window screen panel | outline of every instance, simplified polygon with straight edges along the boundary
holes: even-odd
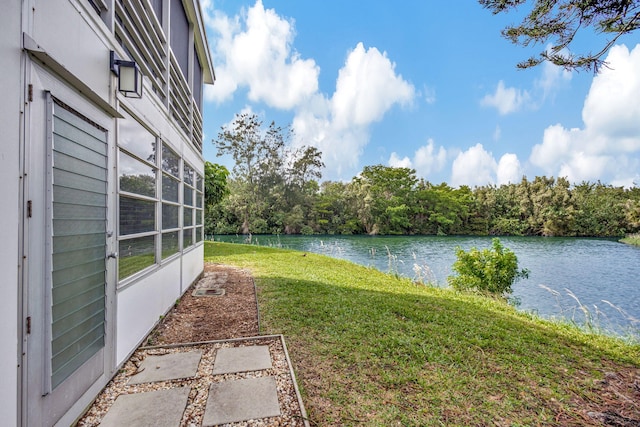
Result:
[[[163,233],[162,236],[162,259],[166,258],[178,252],[179,250],[179,234],[178,230],[173,232]]]
[[[119,231],[120,235],[126,235],[155,231],[155,202],[151,201],[138,199],[121,195],[119,198],[119,215],[120,219],[119,224],[120,228]]]
[[[190,185],[193,186],[194,184],[194,170],[190,166],[185,164],[184,168],[184,172],[183,179],[185,183]]]
[[[162,179],[162,199],[166,201],[177,202],[179,201],[179,181],[168,175],[163,172]]]
[[[119,241],[119,262],[118,277],[121,280],[154,264],[155,262],[155,235],[123,240]]]
[[[163,203],[162,208],[162,226],[163,230],[178,228],[179,226],[179,205],[174,205]]]
[[[164,144],[163,143],[162,160],[162,170],[166,172],[179,179],[180,165],[180,157]]]
[[[195,205],[194,204],[193,197],[193,189],[189,186],[185,183],[183,191],[184,191],[183,197],[184,195],[184,205],[191,206]]]
[[[188,227],[193,225],[193,209],[185,207],[183,213],[183,223],[184,227]]]
[[[156,169],[140,161],[121,151],[120,150],[118,167],[119,173],[119,190],[146,196],[154,197],[156,193]]]
[[[203,187],[204,180],[202,176],[198,173],[196,173],[196,189],[201,192],[205,191],[204,190],[204,185]]]
[[[126,118],[118,120],[118,127],[119,131],[118,140],[118,145],[145,161],[155,164],[156,154],[156,137],[152,134],[127,112],[121,109],[122,115]]]
[[[184,229],[183,232],[183,248],[186,248],[192,245],[193,245],[193,228],[188,228],[190,229]]]

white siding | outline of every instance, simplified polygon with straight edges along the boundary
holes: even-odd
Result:
[[[182,278],[182,292],[184,292],[189,285],[194,282],[203,271],[204,267],[204,245],[202,244],[185,253],[183,257]]]
[[[72,73],[81,78],[83,82],[105,100],[110,100],[109,85],[110,74],[109,67],[109,48],[102,33],[106,28],[95,14],[87,14],[72,2],[48,1],[37,1],[33,9],[33,20],[31,37],[53,57]],[[96,22],[93,26],[87,25],[87,19]]]
[[[181,259],[174,259],[166,264],[156,273],[143,278],[118,292],[117,301],[118,308],[117,319],[117,365],[122,364],[137,347],[158,322],[161,316],[167,312],[193,282],[200,276],[204,268],[204,245],[199,245],[186,252]]]
[[[121,365],[142,341],[159,320],[161,315],[166,313],[181,295],[180,288],[180,259],[178,258],[165,265],[160,270],[141,279],[118,292],[117,301],[117,330],[116,334],[117,350],[116,364]]]

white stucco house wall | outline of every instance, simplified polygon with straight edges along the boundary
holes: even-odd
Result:
[[[199,0],[3,0],[0,16],[0,202],[0,263],[2,298],[0,302],[0,418],[2,426],[70,425],[78,418],[162,316],[203,271],[203,205],[202,108],[203,84],[213,84],[215,78]],[[126,92],[127,78],[137,71],[141,77],[131,92]]]

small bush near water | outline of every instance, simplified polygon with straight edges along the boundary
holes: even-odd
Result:
[[[502,245],[499,239],[495,238],[492,242],[492,249],[479,250],[474,248],[467,252],[460,248],[456,250],[457,259],[451,268],[459,275],[448,277],[449,285],[458,290],[473,290],[499,296],[507,296],[512,293],[512,285],[521,278],[527,278],[529,273],[526,269],[519,270],[517,256],[510,250]]]

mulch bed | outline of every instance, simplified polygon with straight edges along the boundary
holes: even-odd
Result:
[[[196,285],[187,290],[181,298],[149,336],[145,344],[146,346],[175,344],[258,336],[259,332],[258,310],[253,279],[250,272],[233,267],[215,264],[206,264],[204,280],[209,283],[209,289],[223,289],[224,295],[220,296],[193,296]]]

